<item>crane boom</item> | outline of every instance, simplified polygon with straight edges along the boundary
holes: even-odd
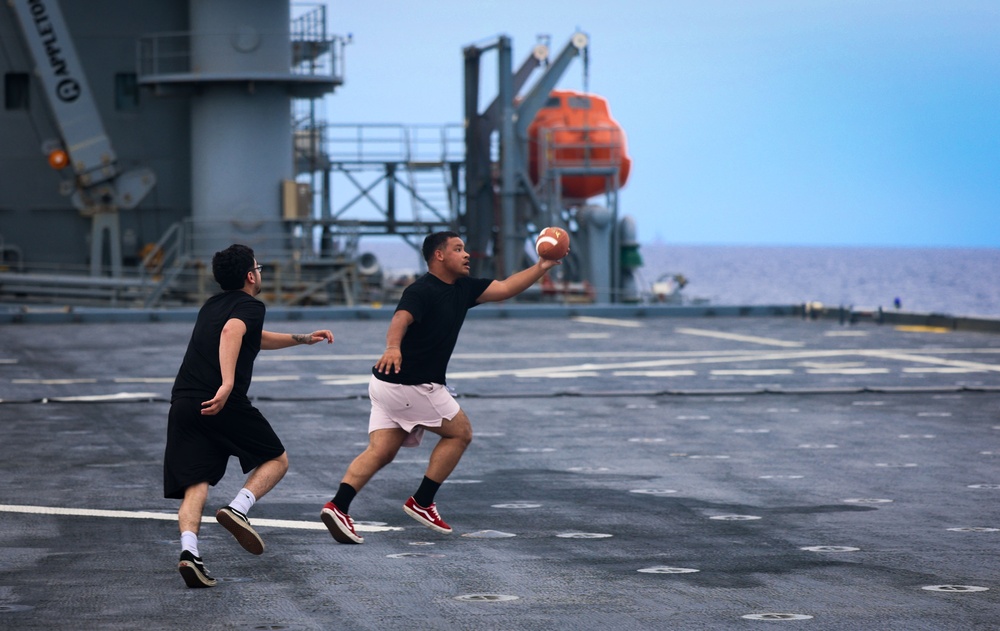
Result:
[[[56,0],[9,0],[9,4],[16,15],[29,51],[35,63],[35,71],[43,86],[43,91],[60,133],[62,145],[69,157],[69,163],[76,176],[73,202],[82,212],[89,213],[101,208],[134,208],[155,185],[155,176],[147,168],[124,173],[120,171],[116,154],[108,137],[61,10]]]

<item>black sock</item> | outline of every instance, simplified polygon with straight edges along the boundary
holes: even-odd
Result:
[[[349,507],[357,492],[353,487],[345,483],[341,483],[336,494],[331,501],[340,511],[346,514],[349,512]]]
[[[415,502],[422,507],[428,507],[434,502],[434,498],[436,493],[440,487],[441,483],[436,482],[425,476],[424,476],[420,486],[417,491],[413,496]]]

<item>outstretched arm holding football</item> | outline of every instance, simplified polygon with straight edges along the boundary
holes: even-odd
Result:
[[[551,268],[560,264],[560,262],[541,258],[533,266],[512,275],[502,281],[494,280],[478,298],[477,303],[502,301],[516,296],[537,282]]]

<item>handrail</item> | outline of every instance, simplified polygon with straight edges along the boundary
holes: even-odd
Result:
[[[440,164],[465,161],[464,130],[460,124],[420,124],[362,123],[358,124],[321,124],[312,129],[312,133],[317,135],[321,146],[325,148],[328,158],[334,162],[360,164],[364,163],[393,162],[403,164]],[[296,132],[306,138],[310,138],[310,128],[300,129]]]
[[[163,76],[187,76],[193,78],[208,74],[194,63],[194,50],[199,49],[211,50],[230,46],[234,35],[228,32],[202,33],[187,31],[175,31],[142,35],[137,42],[136,65],[139,82],[150,81]],[[291,56],[292,62],[287,71],[287,75],[329,77],[342,84],[344,76],[344,48],[348,40],[336,34],[325,40],[315,40],[311,32],[306,39],[293,39],[289,42],[294,49],[309,45],[316,54],[309,56]],[[246,71],[220,69],[209,74],[228,74],[239,77],[245,75]]]

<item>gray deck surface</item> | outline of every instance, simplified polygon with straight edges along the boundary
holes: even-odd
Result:
[[[161,465],[170,387],[190,333],[191,323],[21,324],[0,326],[0,628],[19,629],[753,629],[1000,629],[1000,336],[789,318],[474,318],[466,323],[448,373],[477,434],[458,469],[438,495],[438,507],[456,532],[441,536],[414,523],[400,508],[420,481],[434,436],[380,472],[351,505],[367,543],[349,547],[335,543],[317,519],[349,462],[366,444],[368,370],[384,344],[386,320],[325,322],[267,321],[269,330],[299,332],[331,327],[336,343],[260,353],[250,394],[286,443],[292,467],[285,479],[249,512],[268,548],[260,558],[244,552],[211,515],[232,498],[244,480],[235,461],[211,495],[199,547],[218,587],[188,590],[177,572],[176,501],[162,499]]]

